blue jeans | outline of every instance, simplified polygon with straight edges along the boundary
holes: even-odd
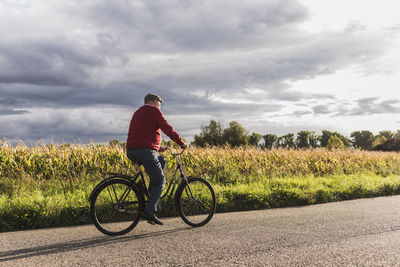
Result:
[[[150,178],[149,193],[150,193],[149,200],[147,207],[145,208],[145,212],[157,212],[157,205],[163,191],[165,183],[165,177],[163,171],[166,162],[164,157],[158,154],[156,150],[150,149],[133,148],[127,150],[127,155],[129,159],[140,162],[144,167],[146,172]]]

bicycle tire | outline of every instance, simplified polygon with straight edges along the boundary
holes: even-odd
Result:
[[[131,231],[138,223],[144,210],[144,200],[143,196],[135,184],[125,179],[117,178],[102,183],[99,187],[95,188],[90,204],[90,216],[93,223],[99,231],[107,235],[112,236],[122,235]]]
[[[177,209],[180,216],[185,223],[193,227],[198,227],[203,226],[209,222],[213,216],[215,212],[216,208],[216,198],[214,190],[209,182],[202,178],[194,177],[188,177],[188,184],[186,181],[182,181],[177,190],[175,196],[175,200]],[[190,191],[192,192],[194,199],[190,199],[191,194]]]

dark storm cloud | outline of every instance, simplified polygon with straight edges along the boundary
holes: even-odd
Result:
[[[331,112],[329,108],[325,105],[318,105],[313,107],[312,106],[313,113],[317,115],[322,114],[330,114]]]
[[[282,91],[278,91],[270,92],[269,95],[272,99],[295,102],[301,101],[303,100],[314,99],[318,100],[319,99],[334,99],[335,97],[334,95],[330,94],[307,93],[305,93],[298,91],[284,90],[280,90]]]
[[[11,139],[19,138],[25,141],[33,142],[42,139],[49,141],[61,142],[63,140],[67,142],[80,141],[87,143],[91,140],[99,142],[118,138],[122,140],[126,138],[127,126],[121,127],[120,122],[106,111],[92,111],[88,109],[81,110],[60,109],[56,110],[52,109],[44,109],[33,113],[27,114],[26,117],[18,115],[2,117],[2,127],[0,129],[0,136],[5,136]]]
[[[167,114],[171,111],[170,113],[180,114],[185,113],[198,114],[202,114],[208,116],[232,117],[232,116],[236,118],[240,117],[247,118],[251,116],[251,114],[260,114],[268,112],[276,112],[282,110],[284,106],[275,104],[253,104],[231,103],[209,102],[201,104],[202,103],[193,105],[190,101],[187,104],[183,103],[179,105],[168,107],[164,109]]]
[[[151,86],[147,86],[142,84],[126,83],[112,83],[103,88],[91,86],[92,87],[83,87],[59,86],[61,87],[53,86],[23,85],[16,85],[0,86],[0,95],[6,95],[18,102],[20,107],[31,108],[37,107],[58,108],[77,108],[88,107],[125,106],[136,106],[144,103],[143,102],[144,92],[151,91]],[[147,90],[143,88],[149,88]],[[2,106],[1,101],[0,106]]]
[[[306,115],[312,114],[313,113],[309,110],[298,110],[293,112],[293,116],[298,117],[300,117]]]
[[[0,107],[0,115],[17,115],[29,113],[29,111],[25,110],[20,110],[10,109],[12,110],[2,109]]]
[[[370,98],[365,98],[357,100],[357,105],[356,107],[349,110],[348,113],[350,115],[363,115],[384,114],[399,114],[400,112],[400,100],[396,99],[394,99],[381,101],[380,102],[378,97],[368,97]]]
[[[9,98],[10,97],[6,98],[0,98],[0,106],[13,106],[11,107],[19,106],[23,105],[24,102],[13,98]]]
[[[44,42],[3,43],[0,47],[1,64],[0,69],[0,82],[8,84],[17,83],[39,85],[49,85],[64,86],[69,85],[76,86],[83,83],[89,76],[90,69],[96,66],[102,65],[101,59],[90,55],[90,53],[85,53],[84,49],[76,47],[74,43],[58,43],[58,41],[48,40]]]
[[[332,98],[332,95],[320,94],[307,94],[289,90],[289,86],[285,84],[286,80],[294,81],[304,79],[310,79],[323,74],[331,74],[344,66],[352,65],[356,61],[362,61],[366,54],[371,58],[379,56],[383,48],[377,47],[377,43],[372,40],[373,38],[367,35],[356,35],[340,33],[335,36],[312,36],[296,46],[287,46],[277,50],[266,48],[262,48],[249,51],[238,51],[230,53],[216,53],[204,58],[189,57],[159,62],[158,75],[151,82],[160,88],[182,90],[189,88],[193,90],[211,90],[215,94],[241,94],[244,88],[256,88],[264,91],[261,98],[290,101],[313,97],[317,98]]]
[[[0,116],[9,115],[16,115],[29,113],[29,111],[28,110],[18,109],[18,108],[23,106],[24,102],[13,98],[0,98]]]
[[[74,12],[79,12],[98,24],[102,28],[128,37],[128,43],[134,50],[155,52],[168,51],[199,51],[220,49],[224,50],[236,47],[250,47],[266,43],[270,46],[274,44],[279,46],[279,40],[286,40],[293,33],[293,29],[287,28],[296,23],[303,22],[308,16],[308,10],[297,2],[293,0],[275,1],[215,1],[211,0],[201,1],[186,1],[182,0],[162,1],[104,1],[86,2],[84,9],[74,10]]]
[[[340,100],[334,103],[330,103],[318,105],[312,107],[315,115],[329,115],[333,117],[342,116],[365,116],[383,114],[400,114],[400,100],[394,99],[382,100],[378,97],[368,97],[352,101],[346,100],[342,101]]]

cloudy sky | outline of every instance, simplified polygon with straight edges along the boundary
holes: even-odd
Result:
[[[164,98],[162,109],[167,119],[182,136],[189,140],[214,118],[226,126],[235,119],[251,132],[283,134],[307,130],[320,131],[327,128],[349,136],[352,131],[365,129],[377,133],[381,130],[400,130],[400,15],[400,3],[395,0],[341,0],[331,1],[309,0],[236,0],[216,1],[161,0],[157,1],[123,0],[64,1],[42,0],[0,0],[0,135],[9,139],[19,138],[26,142],[34,142],[39,139],[56,142],[69,142],[75,140],[100,142],[112,139],[125,140],[132,112],[143,104],[143,96],[150,91]]]

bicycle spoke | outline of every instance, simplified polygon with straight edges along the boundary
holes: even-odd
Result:
[[[107,191],[108,191],[110,198],[112,204],[113,202],[112,195],[110,191],[109,187],[107,187]]]
[[[115,196],[115,199],[118,203],[118,198],[115,190],[114,185],[111,185],[112,188]]]
[[[128,196],[131,189],[128,187],[122,195],[120,199],[116,201],[118,202],[116,203],[119,203],[123,200]]]
[[[194,197],[190,188],[190,186],[188,183],[186,187],[185,186],[185,191],[188,197],[188,199],[193,201],[200,205],[200,206],[202,209],[203,207],[202,212],[206,212],[207,209],[205,205],[199,200],[195,197]]]

